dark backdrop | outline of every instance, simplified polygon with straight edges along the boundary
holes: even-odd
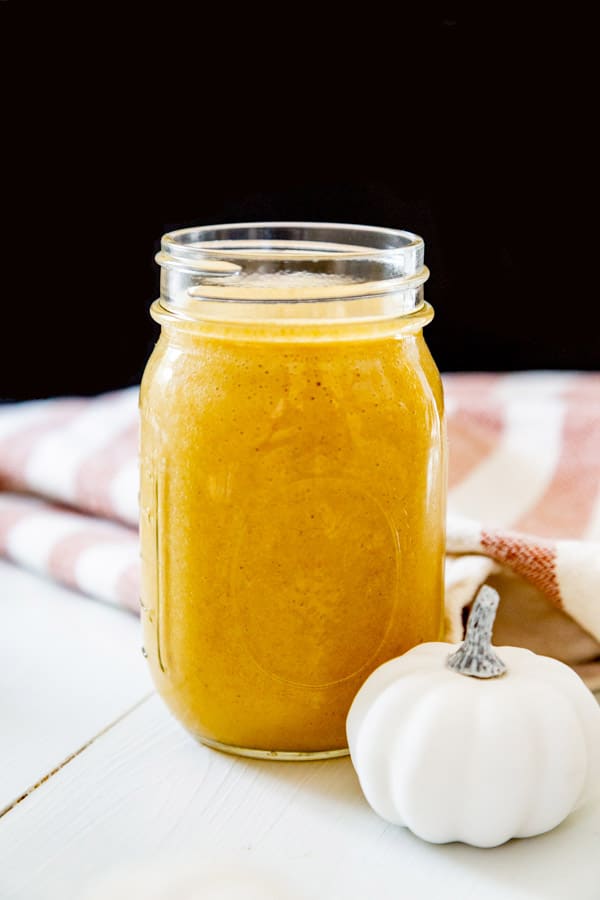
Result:
[[[137,382],[156,335],[147,309],[158,293],[158,269],[152,260],[163,231],[190,225],[266,219],[325,220],[398,227],[419,232],[426,240],[426,260],[432,274],[425,293],[437,312],[426,336],[441,370],[493,370],[600,367],[600,343],[592,320],[597,304],[581,264],[579,245],[590,182],[585,160],[585,117],[576,105],[587,76],[574,65],[557,65],[557,48],[564,48],[566,36],[523,31],[522,23],[465,23],[448,11],[426,17],[389,52],[381,23],[366,22],[353,45],[377,47],[376,67],[346,53],[330,67],[332,44],[314,33],[298,54],[287,42],[278,46],[278,59],[261,67],[260,55],[229,46],[227,65],[191,58],[195,38],[178,24],[175,60],[165,56],[170,41],[111,28],[107,38],[53,47],[40,65],[37,52],[26,55],[38,76],[32,89],[21,89],[3,171],[17,189],[16,208],[4,212],[3,350],[0,356],[0,399],[15,399],[102,391]],[[242,23],[237,23],[238,42],[247,44]],[[12,258],[19,246],[26,251],[18,266]],[[418,48],[414,60],[403,55],[410,44]],[[224,81],[234,64],[235,89]]]

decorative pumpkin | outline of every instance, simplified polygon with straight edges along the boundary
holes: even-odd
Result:
[[[372,808],[387,821],[407,827],[421,838],[436,843],[459,841],[482,847],[494,847],[514,837],[528,837],[553,829],[582,801],[589,786],[600,776],[600,707],[578,676],[562,662],[515,647],[499,647],[500,659],[491,647],[491,634],[499,596],[490,586],[481,588],[470,615],[464,644],[425,643],[377,668],[357,693],[348,716],[347,731],[351,756],[364,793]]]

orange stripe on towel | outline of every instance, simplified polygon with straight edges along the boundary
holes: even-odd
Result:
[[[33,422],[29,421],[17,430],[0,440],[0,485],[2,489],[27,486],[26,468],[32,454],[38,447],[41,440],[47,435],[73,421],[87,406],[87,401],[74,398],[54,401],[51,409],[40,412],[40,418]]]
[[[522,516],[515,526],[516,530],[559,538],[577,538],[584,535],[594,509],[600,487],[600,374],[587,374],[579,376],[574,384],[565,392],[566,412],[563,424],[561,453],[553,477],[546,490],[535,506]]]
[[[497,561],[503,563],[536,586],[551,599],[556,606],[562,607],[561,593],[556,571],[556,550],[553,542],[539,541],[536,538],[511,532],[482,531],[481,544],[485,553]]]
[[[502,376],[496,373],[482,373],[466,377],[456,376],[445,376],[445,382],[448,396],[456,405],[454,409],[448,416],[449,458],[449,488],[455,487],[461,482],[482,462],[493,453],[499,442],[504,428],[504,405],[494,397],[493,392]]]
[[[123,464],[136,457],[138,446],[138,425],[137,420],[121,431],[110,444],[97,450],[80,464],[75,481],[76,500],[82,507],[100,515],[112,518],[116,516],[111,494],[112,481]]]
[[[109,543],[116,544],[120,543],[119,536],[108,530],[84,528],[80,531],[58,540],[52,548],[47,563],[47,570],[49,575],[59,581],[70,586],[79,587],[76,575],[76,567],[83,553],[87,550]]]
[[[0,552],[6,552],[8,538],[12,529],[21,521],[32,514],[32,510],[17,503],[7,503],[4,498],[0,507]]]

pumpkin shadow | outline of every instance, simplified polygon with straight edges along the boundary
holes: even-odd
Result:
[[[410,900],[430,900],[432,882],[447,881],[450,887],[461,885],[469,896],[511,897],[515,900],[564,900],[571,896],[577,900],[599,900],[600,872],[600,792],[555,829],[538,837],[512,840],[496,848],[479,848],[456,842],[438,845],[423,841],[404,828],[386,823],[371,810],[362,793],[350,758],[296,763],[247,759],[242,762],[256,777],[275,790],[289,793],[288,814],[278,820],[277,827],[293,833],[297,811],[302,819],[307,812],[318,821],[326,817],[330,823],[332,840],[345,837],[350,822],[353,835],[362,838],[355,849],[360,858],[360,875],[351,863],[346,874],[339,870],[333,898],[362,896],[359,886],[370,885],[369,895],[385,900],[397,900],[396,885],[406,878],[407,860],[411,871]]]
[[[566,900],[570,895],[579,900],[598,900],[600,896],[600,792],[552,831],[532,838],[514,839],[496,848],[479,848],[459,843],[431,846],[432,853],[448,865],[468,870],[473,889],[492,884],[496,887],[506,886],[506,896],[531,900]]]

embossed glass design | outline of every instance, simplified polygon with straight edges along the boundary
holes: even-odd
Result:
[[[345,717],[355,693],[374,667],[420,642],[440,638],[442,616],[445,483],[445,445],[441,383],[421,331],[434,314],[423,298],[423,240],[412,234],[387,229],[304,223],[259,223],[183,230],[164,236],[160,255],[161,295],[151,310],[162,334],[146,368],[141,391],[141,519],[144,645],[157,688],[175,715],[203,742],[231,752],[284,759],[339,755],[346,753]]]

